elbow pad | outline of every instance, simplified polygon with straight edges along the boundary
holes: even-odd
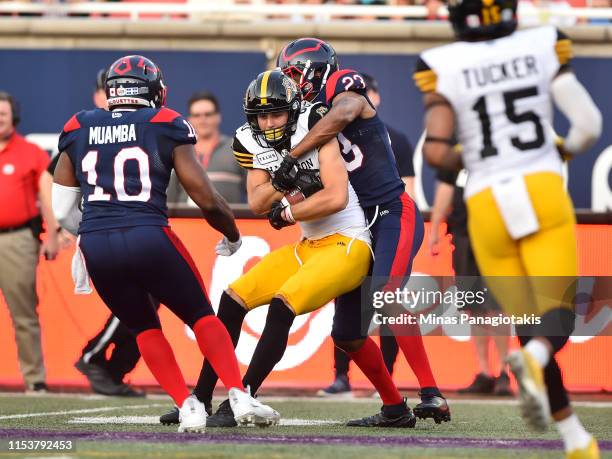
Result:
[[[582,153],[594,144],[602,133],[602,115],[583,85],[579,82],[573,73],[567,71],[554,79],[551,86],[551,91],[555,104],[570,122],[570,128],[564,143],[564,149],[573,154]]]
[[[69,187],[53,183],[52,190],[52,206],[54,214],[61,227],[65,229],[72,234],[76,236],[82,217],[82,213],[79,208],[79,204],[81,200],[82,194],[80,187]]]

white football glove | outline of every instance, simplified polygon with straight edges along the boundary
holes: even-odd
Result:
[[[233,242],[229,241],[225,235],[222,240],[219,241],[215,248],[216,254],[222,256],[230,256],[234,254],[241,246],[242,242],[241,236],[237,241]]]

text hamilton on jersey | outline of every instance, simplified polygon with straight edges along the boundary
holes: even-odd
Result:
[[[531,55],[526,55],[503,62],[499,63],[492,63],[479,67],[464,69],[462,71],[467,88],[470,89],[475,85],[481,87],[490,84],[499,83],[511,79],[521,79],[533,75],[537,75],[536,58]]]

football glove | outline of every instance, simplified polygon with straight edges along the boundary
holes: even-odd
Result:
[[[274,176],[272,179],[272,184],[276,191],[285,192],[295,187],[294,183],[298,173],[297,159],[290,156],[287,150],[283,150],[284,157],[278,169],[274,172]]]
[[[294,222],[291,222],[285,219],[285,215],[286,215],[284,211],[286,207],[279,201],[274,201],[268,214],[268,219],[271,225],[274,229],[279,230],[284,227],[289,226],[294,224]]]
[[[306,198],[317,192],[324,188],[320,178],[318,170],[306,169],[299,169],[295,180],[294,185],[298,187],[302,192]]]
[[[237,241],[233,242],[229,241],[225,235],[223,239],[218,242],[215,248],[216,254],[222,256],[230,256],[234,254],[241,246],[242,242],[241,236]]]

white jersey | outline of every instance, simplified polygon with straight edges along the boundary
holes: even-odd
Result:
[[[370,237],[364,214],[355,191],[348,183],[348,202],[346,207],[342,210],[326,217],[305,222],[299,222],[304,237],[313,240],[320,239],[333,234],[339,234],[358,239],[370,244]],[[236,130],[234,144],[234,154],[240,165],[248,169],[258,169],[267,170],[273,177],[284,157],[272,147],[263,147],[257,143],[248,124],[246,123]],[[291,138],[291,147],[297,145],[309,131],[310,118],[318,116],[314,111],[319,111],[319,118],[325,114],[326,108],[320,104],[303,104],[302,111],[298,119],[296,131]],[[298,166],[303,169],[319,170],[319,164],[318,151],[315,149],[301,156],[298,161]]]
[[[552,81],[562,66],[567,64],[571,56],[571,42],[553,27],[546,26],[518,31],[499,39],[477,42],[457,42],[428,50],[422,53],[414,78],[422,91],[439,93],[449,101],[455,111],[457,143],[461,144],[464,165],[470,173],[464,194],[466,198],[484,189],[504,181],[507,177],[547,171],[561,175],[562,162],[555,146],[555,134],[552,127],[553,112],[550,88]]]

